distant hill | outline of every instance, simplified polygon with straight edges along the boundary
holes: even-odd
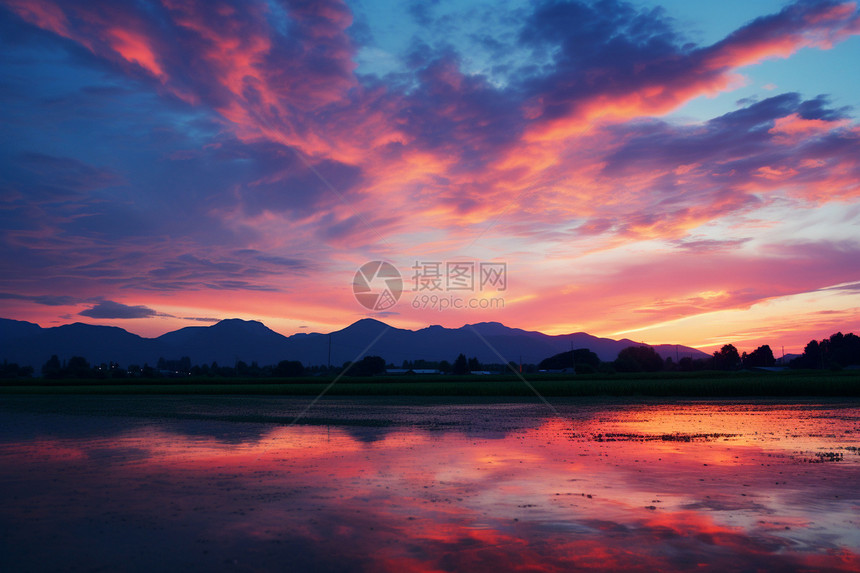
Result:
[[[19,339],[23,339],[38,335],[43,330],[38,324],[22,321],[0,318],[0,348],[4,347],[8,342]]]
[[[289,347],[289,338],[273,331],[258,321],[246,321],[238,319],[227,319],[207,327],[189,327],[167,333],[155,339],[159,345],[165,358],[174,359],[189,355],[193,364],[210,364],[216,360],[220,365],[231,366],[240,359],[250,364],[255,361],[262,365],[273,364],[286,359],[296,359]]]
[[[274,364],[282,360],[298,360],[307,366],[329,364],[337,366],[368,354],[381,356],[391,363],[400,364],[405,360],[454,360],[459,353],[476,357],[483,363],[520,362],[535,364],[548,357],[575,348],[587,348],[606,361],[614,360],[621,349],[638,343],[625,339],[615,340],[579,333],[553,336],[506,326],[496,322],[485,322],[451,329],[436,325],[417,330],[398,329],[373,319],[362,319],[341,330],[328,333],[300,333],[287,337],[272,331],[260,322],[237,319],[223,320],[211,326],[183,328],[152,339],[138,336],[119,328],[78,323],[45,329],[30,322],[0,319],[0,358],[39,370],[53,353],[65,360],[75,355],[84,356],[92,364],[113,361],[122,364],[155,365],[160,357],[174,360],[188,355],[194,364],[217,362],[223,366],[232,366],[236,361],[257,362],[261,365]],[[679,356],[706,357],[705,353],[683,346],[662,345],[653,347],[665,358]]]
[[[92,363],[97,363],[114,361],[126,366],[132,363],[154,362],[151,357],[155,355],[156,362],[160,348],[154,340],[141,337],[118,327],[101,326],[78,323],[49,328],[42,328],[31,323],[0,318],[0,358],[23,365],[32,365],[37,372],[53,353],[66,360],[72,356],[84,356]]]

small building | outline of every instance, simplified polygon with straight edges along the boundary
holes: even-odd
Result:
[[[386,369],[386,375],[414,375],[441,374],[441,371],[437,369],[413,369],[395,368]]]

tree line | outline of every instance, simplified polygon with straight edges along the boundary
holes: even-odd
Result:
[[[578,349],[558,354],[544,360],[538,366],[538,370],[574,370],[577,374],[628,372],[689,371],[716,370],[725,371],[776,366],[776,359],[769,345],[762,345],[751,352],[740,353],[733,344],[725,344],[710,356],[700,358],[684,357],[676,362],[670,357],[664,359],[650,346],[632,346],[622,349],[614,361],[603,362],[592,352],[586,349]],[[791,360],[787,366],[794,369],[839,369],[860,364],[860,338],[852,333],[844,335],[838,332],[820,341],[813,340],[808,343],[802,355]]]
[[[300,361],[284,360],[277,364],[260,367],[255,361],[250,364],[240,360],[232,366],[219,366],[217,362],[193,366],[189,357],[183,357],[177,360],[158,359],[155,368],[146,363],[142,366],[133,363],[124,369],[115,361],[91,366],[85,357],[74,356],[63,362],[54,354],[42,367],[41,372],[46,379],[103,379],[199,377],[286,378],[313,374],[315,369],[306,369]]]
[[[216,361],[209,364],[195,365],[188,356],[175,360],[159,358],[155,366],[132,364],[124,368],[114,361],[91,366],[85,357],[77,356],[61,361],[56,354],[42,366],[41,373],[47,379],[57,380],[74,379],[179,378],[183,377],[256,378],[287,378],[304,376],[333,375],[343,373],[349,376],[372,376],[382,374],[395,367],[381,357],[369,355],[359,360],[347,362],[338,367],[316,366],[305,367],[300,361],[284,360],[275,365],[260,366],[255,362],[248,363],[239,360],[232,366],[220,366]],[[403,362],[402,369],[407,371],[422,370],[435,370],[445,374],[466,374],[478,371],[504,371],[508,365],[480,363],[476,357],[467,358],[461,353],[453,362],[418,360]],[[33,367],[18,368],[17,364],[3,363],[2,378],[26,378],[33,374]]]
[[[838,369],[854,365],[860,365],[860,337],[852,333],[844,334],[838,332],[820,341],[812,340],[806,346],[802,355],[792,360],[789,365],[794,368],[813,369]]]

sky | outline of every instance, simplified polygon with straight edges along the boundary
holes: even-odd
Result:
[[[681,343],[710,351],[728,342],[747,352],[761,344],[798,353],[810,339],[860,330],[860,73],[860,11],[854,2],[600,0],[593,2],[210,1],[0,0],[0,316],[52,326],[74,322],[116,325],[146,337],[232,317],[259,320],[282,334],[334,331],[367,316],[407,329],[493,321],[550,334],[581,332],[654,344]],[[393,278],[375,273],[371,261],[386,261],[402,278],[402,294]],[[363,287],[373,295],[392,290],[386,304],[354,296]]]

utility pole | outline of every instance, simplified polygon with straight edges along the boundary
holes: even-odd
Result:
[[[329,333],[328,338],[328,368],[330,371],[331,367],[331,353],[332,337],[331,333]]]

